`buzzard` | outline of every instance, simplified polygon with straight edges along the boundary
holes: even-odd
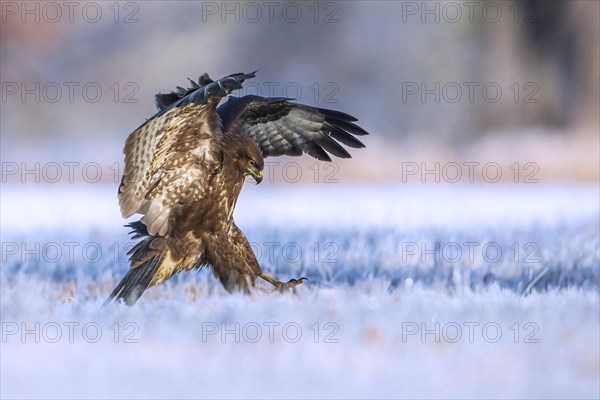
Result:
[[[128,218],[135,214],[142,214],[141,220],[125,225],[131,227],[134,239],[141,239],[129,252],[131,268],[105,302],[122,300],[129,305],[133,305],[147,288],[163,283],[177,273],[209,266],[227,291],[249,291],[259,277],[281,290],[303,283],[305,277],[282,282],[267,275],[262,271],[247,239],[233,221],[233,212],[246,176],[252,176],[258,185],[263,178],[264,157],[285,155],[296,156],[306,153],[320,160],[331,161],[330,154],[343,158],[351,157],[340,143],[353,148],[365,147],[355,136],[368,133],[354,123],[357,119],[345,113],[293,103],[287,98],[268,98],[252,95],[231,97],[219,107],[220,100],[241,87],[244,80],[255,77],[255,73],[238,73],[214,81],[205,73],[195,82],[188,78],[191,86],[155,96],[158,112],[129,135],[124,148],[125,166],[118,194],[122,217]]]

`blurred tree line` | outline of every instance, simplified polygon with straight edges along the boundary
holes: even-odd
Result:
[[[119,3],[117,16],[112,3],[99,2],[103,17],[92,23],[81,16],[76,8],[71,22],[61,1],[62,17],[54,22],[50,7],[43,16],[43,2],[30,6],[29,13],[3,5],[0,52],[2,83],[2,143],[53,142],[63,139],[85,142],[90,137],[118,142],[154,111],[153,93],[169,91],[206,71],[214,78],[235,72],[259,69],[254,90],[264,94],[282,95],[285,86],[300,87],[302,102],[346,111],[358,116],[369,130],[390,138],[412,138],[459,143],[481,135],[537,129],[570,133],[578,130],[598,134],[600,34],[598,1],[511,1],[475,2],[472,10],[462,2],[278,2],[272,11],[262,2],[190,2],[164,1]],[[81,90],[89,83],[97,83],[103,93],[99,100],[86,98]],[[47,89],[38,101],[34,93],[36,82]],[[301,18],[283,14],[283,10],[301,9]],[[69,82],[76,82],[73,99],[69,99]],[[55,86],[61,87],[62,96],[55,102]],[[498,18],[489,3],[502,11]],[[502,92],[499,100],[495,93],[499,87]],[[21,8],[22,2],[7,2]]]

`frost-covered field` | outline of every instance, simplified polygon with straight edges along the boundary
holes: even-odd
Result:
[[[377,187],[332,185],[282,187],[245,187],[235,217],[251,242],[265,271],[283,280],[304,275],[311,280],[295,293],[272,293],[266,285],[249,296],[227,294],[208,271],[180,275],[165,286],[149,290],[134,308],[100,305],[128,268],[125,253],[132,245],[118,213],[114,188],[2,188],[2,270],[0,275],[2,335],[0,395],[4,398],[33,398],[359,397],[509,397],[598,398],[600,394],[600,207],[597,186],[542,185],[520,186],[470,185]]]

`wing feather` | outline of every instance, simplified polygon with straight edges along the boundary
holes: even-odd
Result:
[[[179,108],[174,108],[138,129],[128,138],[125,148],[125,169],[119,192],[119,197],[122,215],[127,218],[136,213],[143,214],[142,220],[151,235],[167,235],[170,230],[170,225],[174,210],[194,197],[201,196],[202,190],[211,172],[220,162],[218,155],[221,131],[216,123],[211,121],[211,112],[216,119],[215,106],[190,103]]]
[[[329,135],[333,138],[352,148],[364,148],[365,146],[364,144],[349,133],[338,127],[327,123],[327,128],[329,131]]]
[[[265,98],[258,96],[251,95],[242,97],[229,97],[228,101],[219,107],[217,111],[223,122],[223,128],[226,133],[232,130],[238,130],[254,139],[261,149],[265,157],[285,155],[296,156],[306,153],[320,160],[331,161],[330,154],[342,158],[351,158],[350,154],[341,144],[354,148],[361,148],[366,146],[354,136],[367,135],[367,131],[353,123],[358,120],[350,115],[339,111],[317,108],[291,102],[286,98]]]

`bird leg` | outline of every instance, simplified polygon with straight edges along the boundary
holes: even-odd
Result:
[[[292,279],[285,283],[277,280],[269,276],[262,271],[258,276],[268,282],[274,286],[276,290],[282,292],[287,289],[293,288],[298,285],[302,284],[304,281],[308,281],[308,279],[303,277],[298,279]]]

